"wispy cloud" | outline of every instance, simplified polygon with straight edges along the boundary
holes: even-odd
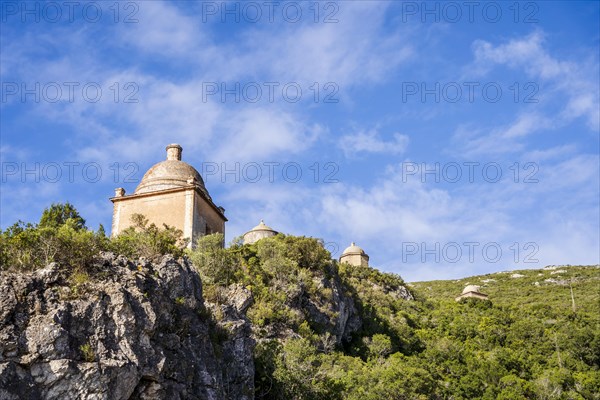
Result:
[[[457,154],[468,157],[517,155],[524,152],[530,153],[537,150],[530,147],[534,143],[539,146],[539,140],[532,140],[531,135],[547,136],[581,118],[593,132],[599,132],[600,104],[598,91],[600,68],[597,59],[592,58],[575,61],[559,59],[553,56],[547,49],[545,35],[540,29],[530,34],[498,44],[483,40],[475,40],[472,46],[474,61],[465,67],[465,71],[475,76],[483,77],[488,76],[500,66],[506,66],[515,71],[522,71],[540,87],[540,99],[538,104],[519,104],[517,116],[501,125],[477,124],[463,123],[457,127],[452,137]]]
[[[310,125],[302,121],[301,117],[293,113],[282,111],[275,108],[263,108],[253,107],[244,109],[236,113],[232,113],[221,127],[225,135],[216,137],[215,150],[212,157],[219,161],[262,161],[269,157],[301,153],[310,147],[325,129],[317,124]]]
[[[137,158],[142,162],[155,158],[154,144],[178,141],[186,144],[188,149],[215,158],[250,159],[289,152],[296,153],[307,149],[328,128],[322,124],[304,122],[305,116],[279,97],[272,105],[223,102],[220,96],[205,98],[205,82],[246,81],[289,83],[298,81],[304,90],[303,101],[313,101],[309,86],[316,82],[322,92],[327,82],[333,82],[339,90],[383,79],[387,73],[412,54],[411,46],[403,41],[399,31],[391,33],[382,29],[387,6],[371,7],[359,2],[341,3],[337,23],[328,24],[302,23],[284,23],[276,36],[268,26],[250,27],[234,44],[218,41],[214,36],[213,25],[200,23],[199,16],[187,15],[184,7],[166,2],[155,1],[142,3],[136,16],[140,23],[118,25],[105,40],[113,42],[123,58],[123,64],[118,66],[97,49],[81,57],[78,50],[93,41],[98,29],[59,30],[48,36],[46,45],[61,57],[39,58],[40,44],[25,37],[16,39],[15,46],[31,49],[14,53],[14,63],[29,66],[15,73],[23,81],[43,80],[49,82],[97,82],[105,92],[100,102],[89,103],[80,99],[72,103],[40,104],[31,110],[40,117],[69,124],[75,134],[71,141],[75,144],[76,156],[86,159],[93,157],[98,160]],[[129,83],[135,84],[137,104],[123,104],[123,98],[128,92],[122,86]],[[405,141],[400,135],[391,143],[393,152],[399,152]],[[120,101],[114,101],[112,88],[115,81],[120,87]],[[378,142],[364,142],[365,151],[377,151]],[[166,66],[173,73],[157,74],[156,63]],[[147,59],[147,67],[133,60]]]
[[[402,30],[387,31],[382,28],[389,3],[382,2],[375,5],[363,2],[344,2],[339,4],[340,10],[337,23],[327,24],[288,24],[279,35],[274,36],[268,31],[257,31],[248,37],[249,52],[241,57],[249,61],[250,68],[264,70],[267,75],[281,77],[292,81],[307,82],[321,82],[334,81],[344,88],[383,80],[387,74],[415,54],[412,45],[406,41]]]
[[[339,139],[338,144],[348,158],[349,157],[366,153],[379,153],[396,155],[404,153],[409,143],[409,136],[398,133],[393,133],[391,140],[387,141],[381,138],[377,129],[372,129],[367,131],[360,131],[356,133],[345,135]]]
[[[467,157],[494,156],[505,154],[516,154],[522,152],[526,147],[525,141],[529,135],[542,131],[553,128],[552,122],[548,119],[536,113],[523,113],[514,120],[505,126],[488,128],[481,128],[473,129],[464,125],[459,126],[454,133],[453,138],[462,157]]]
[[[506,43],[496,45],[484,40],[478,40],[473,43],[474,63],[467,68],[473,72],[482,76],[487,74],[497,65],[505,65],[514,69],[523,69],[530,77],[545,83],[544,88],[548,93],[555,90],[566,97],[560,117],[569,120],[580,117],[585,118],[589,128],[598,131],[600,118],[600,103],[598,90],[600,70],[597,57],[575,61],[558,59],[547,50],[544,32],[538,30],[524,37],[511,40]]]

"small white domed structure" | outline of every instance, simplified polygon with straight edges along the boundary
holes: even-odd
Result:
[[[265,224],[262,219],[259,224],[249,231],[243,235],[243,244],[251,244],[256,242],[261,239],[274,236],[278,234],[278,232],[274,230],[270,227]]]
[[[455,298],[456,302],[464,298],[475,298],[484,300],[488,300],[488,295],[480,292],[480,287],[476,285],[467,285],[463,290],[461,295]]]
[[[468,285],[463,289],[462,294],[466,294],[470,292],[478,292],[480,291],[480,287],[476,285]]]
[[[345,249],[339,259],[340,262],[344,262],[356,266],[368,266],[369,257],[361,247],[357,246],[353,241],[350,246]]]

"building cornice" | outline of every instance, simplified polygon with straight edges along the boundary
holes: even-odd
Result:
[[[203,198],[211,207],[215,211],[225,220],[223,221],[228,221],[223,212],[222,209],[215,205],[211,199],[207,197],[205,193],[196,186],[191,186],[187,187],[183,186],[181,187],[173,188],[150,192],[141,193],[121,196],[117,196],[109,198],[110,201],[114,203],[135,199],[152,196],[166,194],[189,191],[189,190],[193,190]]]

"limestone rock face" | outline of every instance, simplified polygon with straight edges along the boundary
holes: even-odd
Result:
[[[331,293],[331,296],[311,296],[304,293],[303,302],[305,306],[305,313],[308,320],[315,321],[325,327],[335,340],[339,344],[350,339],[352,334],[360,328],[362,324],[362,320],[359,315],[353,300],[350,296],[346,294],[345,289],[337,274],[330,277],[324,277],[320,279],[317,286],[319,294],[323,293],[323,289],[330,289],[324,293]]]
[[[350,341],[352,335],[360,329],[363,322],[356,307],[354,300],[347,290],[337,273],[332,269],[328,273],[313,271],[311,285],[303,282],[298,285],[293,285],[277,289],[286,293],[287,297],[286,305],[301,319],[306,321],[319,332],[327,335],[336,344]],[[273,323],[261,328],[254,326],[256,338],[277,339],[285,340],[291,337],[300,337],[287,324]]]
[[[254,360],[252,351],[247,351],[254,348],[255,342],[252,336],[251,324],[245,315],[246,310],[250,307],[253,301],[253,297],[250,291],[241,285],[235,284],[225,289],[224,304],[219,305],[207,303],[213,314],[222,316],[218,320],[215,330],[219,333],[224,333],[227,337],[220,348],[221,363],[224,367],[223,372],[223,380],[227,383],[229,398],[234,399],[254,399]]]
[[[387,295],[397,299],[410,300],[414,300],[414,297],[410,291],[404,286],[395,287],[391,287],[387,285],[383,285],[373,284],[373,288],[381,291]]]
[[[253,399],[254,387],[253,342],[249,323],[244,314],[253,299],[241,288],[232,288],[231,303],[220,306],[227,308],[226,318],[216,323],[204,305],[200,278],[187,261],[165,256],[160,263],[154,265],[143,261],[135,264],[122,257],[115,257],[109,253],[103,255],[103,263],[93,278],[80,280],[78,284],[69,284],[67,273],[56,263],[29,275],[0,272],[0,399],[160,399]]]

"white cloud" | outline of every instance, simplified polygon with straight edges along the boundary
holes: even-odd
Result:
[[[570,156],[574,154],[576,150],[576,146],[572,144],[567,145],[557,146],[542,150],[535,150],[529,151],[523,154],[522,157],[523,160],[528,160],[533,162],[537,162],[555,159],[566,156]]]
[[[485,129],[481,128],[473,128],[463,125],[459,126],[454,133],[453,139],[457,145],[457,151],[463,157],[476,157],[484,155],[496,156],[502,154],[511,154],[522,152],[525,148],[525,141],[527,137],[535,133],[546,129],[553,128],[552,122],[548,118],[536,113],[523,113],[510,123],[505,126]]]
[[[6,144],[0,144],[0,159],[4,162],[10,162],[23,161],[28,160],[31,156],[31,150],[28,148],[19,147]]]
[[[256,220],[264,216],[276,228],[289,233],[304,233],[319,232],[326,242],[335,241],[340,251],[351,241],[356,241],[370,254],[372,265],[400,273],[407,279],[448,278],[514,268],[538,268],[548,264],[565,263],[595,263],[597,257],[599,240],[596,220],[600,217],[597,202],[597,180],[598,156],[578,156],[565,160],[549,160],[540,166],[537,185],[515,182],[506,168],[506,179],[496,183],[479,181],[474,184],[451,185],[444,189],[418,180],[403,180],[400,168],[392,168],[365,187],[359,184],[340,183],[312,189],[301,186],[272,185],[267,187],[252,186],[248,195],[245,188],[237,188],[231,201],[238,204],[251,204],[250,211],[253,217],[246,221],[240,232],[252,226]],[[423,263],[420,254],[402,259],[403,245],[411,243],[431,249],[438,243],[440,247],[452,243],[459,243],[464,254],[458,262],[450,262],[442,256],[440,262],[434,262],[434,255],[429,255]],[[502,251],[502,258],[497,262],[491,262],[482,255],[482,246],[487,243],[497,243]],[[531,253],[532,247],[524,248],[528,242],[537,245],[536,263],[525,263],[525,256]],[[465,242],[478,242],[474,261],[469,261]],[[514,260],[514,242],[519,249],[518,260]],[[238,217],[244,221],[245,209]],[[565,200],[564,192],[570,193]]]
[[[301,153],[312,145],[318,136],[323,132],[323,128],[318,125],[309,125],[303,122],[300,117],[292,113],[280,110],[276,107],[249,107],[236,112],[228,112],[221,126],[223,135],[216,138],[215,149],[211,156],[218,161],[263,161],[269,157]]]
[[[583,117],[589,128],[597,132],[600,115],[600,105],[598,88],[598,61],[585,60],[578,62],[557,59],[545,49],[545,38],[540,30],[529,35],[496,45],[479,39],[473,43],[474,62],[466,68],[469,73],[486,77],[497,65],[504,65],[516,70],[523,70],[528,78],[539,84],[541,101],[537,104],[526,104],[512,121],[497,127],[490,126],[462,124],[456,129],[452,138],[455,144],[455,152],[464,157],[513,155],[525,152],[530,155],[538,155],[535,149],[530,149],[533,134],[547,134],[569,125],[577,118]]]
[[[339,140],[338,144],[342,149],[347,157],[363,153],[385,153],[395,155],[404,153],[409,143],[409,136],[394,132],[392,140],[388,141],[381,139],[378,131],[374,129],[367,131],[361,131],[351,134],[342,136]]]
[[[201,29],[203,24],[196,18],[183,12],[173,3],[162,1],[141,2],[134,18],[139,21],[135,23],[125,23],[119,25],[119,39],[125,46],[132,46],[146,53],[164,58],[181,57],[189,58],[196,57],[205,57],[209,55],[202,52],[209,50],[205,46],[210,45],[205,32]]]
[[[209,81],[236,81],[244,80],[286,83],[297,82],[307,91],[310,84],[317,82],[322,86],[328,82],[336,82],[342,90],[353,86],[383,80],[390,71],[413,55],[412,45],[406,41],[406,35],[398,29],[392,32],[383,29],[388,3],[382,3],[376,7],[362,2],[350,2],[338,3],[337,23],[314,23],[311,16],[305,15],[299,23],[284,22],[279,18],[273,23],[262,22],[251,26],[238,36],[235,45],[228,42],[216,42],[208,31],[213,25],[201,23],[200,17],[189,17],[168,2],[145,2],[140,8],[140,23],[122,27],[119,40],[126,46],[132,46],[143,53],[152,55],[172,64],[184,62],[191,68],[198,68]],[[272,32],[275,25],[278,33]]]
[[[257,31],[248,37],[249,52],[242,57],[251,68],[262,70],[268,75],[283,79],[305,83],[335,81],[342,89],[361,84],[380,81],[385,78],[386,74],[413,55],[412,45],[405,40],[406,36],[399,30],[383,30],[385,16],[389,3],[378,3],[376,7],[371,4],[363,2],[338,2],[340,12],[336,17],[339,22],[326,24],[307,23],[303,24],[286,24],[277,36],[270,31]]]
[[[283,23],[278,34],[274,36],[271,24],[248,28],[234,45],[215,41],[208,32],[214,25],[203,24],[173,4],[166,2],[147,2],[140,5],[137,24],[120,24],[112,31],[103,34],[103,40],[114,40],[118,51],[128,51],[132,58],[151,56],[155,62],[165,63],[181,73],[159,75],[149,68],[113,66],[100,50],[81,55],[78,49],[88,46],[98,33],[95,27],[75,31],[57,30],[55,35],[45,35],[44,44],[62,56],[50,58],[38,57],[42,47],[29,37],[17,38],[15,46],[22,45],[30,50],[16,53],[14,63],[26,66],[18,71],[18,78],[25,80],[99,82],[104,92],[101,101],[93,104],[78,98],[74,103],[40,104],[29,111],[51,121],[69,125],[76,134],[69,140],[77,157],[104,162],[114,158],[123,159],[137,158],[141,163],[156,158],[156,143],[179,142],[185,144],[188,151],[225,159],[251,159],[289,152],[297,154],[309,148],[327,128],[318,124],[304,122],[304,116],[294,110],[290,104],[268,104],[263,107],[252,104],[228,104],[215,97],[207,101],[203,96],[203,82],[250,79],[254,81],[301,82],[304,92],[303,99],[313,99],[308,93],[310,84],[319,81],[321,101],[325,82],[333,81],[346,87],[382,79],[386,73],[410,55],[410,46],[402,41],[398,32],[390,34],[381,28],[387,6],[372,7],[357,3],[340,3],[339,23],[330,24],[306,22],[297,24]],[[122,86],[130,81],[138,86],[137,104],[125,104],[122,100],[126,93]],[[121,87],[119,102],[115,102],[110,88],[116,81]],[[403,139],[397,135],[391,147],[395,153],[401,150]],[[376,150],[377,143],[364,143],[368,150]]]
[[[471,71],[484,76],[496,65],[506,65],[514,69],[523,69],[531,78],[539,80],[543,83],[548,83],[544,87],[546,99],[553,95],[557,98],[566,96],[560,117],[569,120],[581,117],[585,118],[590,129],[598,130],[600,117],[600,94],[597,89],[599,85],[599,62],[593,58],[577,62],[555,58],[546,50],[544,34],[539,30],[525,37],[511,40],[507,43],[494,46],[489,42],[481,40],[473,42],[473,49],[475,57],[474,63],[468,67]]]

